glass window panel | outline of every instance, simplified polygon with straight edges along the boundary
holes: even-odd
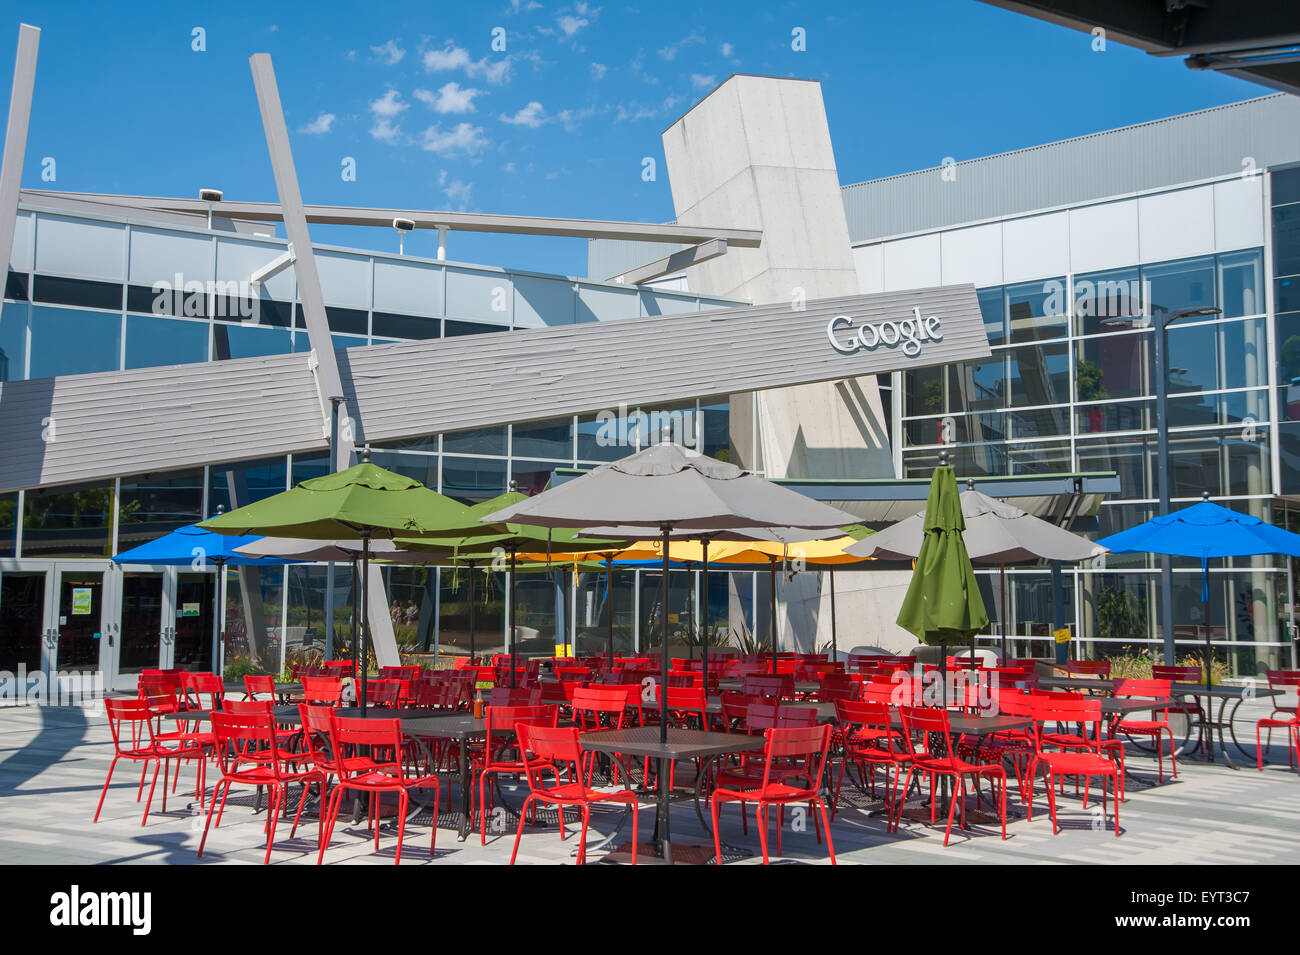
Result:
[[[1112,496],[1116,499],[1140,499],[1154,496],[1154,483],[1152,479],[1156,442],[1153,436],[1129,435],[1112,440],[1081,440],[1077,442],[1078,471],[1083,472],[1115,472],[1120,480],[1120,489]]]
[[[443,452],[455,454],[483,454],[504,456],[507,452],[507,434],[505,426],[492,427],[446,433],[443,437]]]
[[[403,450],[420,452],[435,453],[439,451],[439,440],[437,435],[429,435],[384,442],[372,442],[371,447],[376,449]]]
[[[1032,474],[1059,474],[1072,472],[1070,447],[1068,442],[1031,442],[1006,444],[1005,449],[1008,470],[1004,472],[1011,475]]]
[[[1296,311],[1300,309],[1300,277],[1290,277],[1275,280],[1275,296],[1274,307],[1276,312]]]
[[[730,402],[724,400],[713,404],[702,404],[700,411],[702,418],[700,433],[702,442],[701,451],[720,460],[729,461],[733,458],[730,437]],[[890,417],[886,412],[886,421]]]
[[[1269,433],[1267,428],[1250,426],[1236,431],[1227,432],[1221,439],[1227,484],[1226,493],[1234,495],[1261,494],[1272,493],[1269,463]]]
[[[1175,432],[1169,436],[1169,471],[1171,484],[1170,493],[1173,498],[1197,498],[1207,490],[1213,498],[1224,494],[1223,480],[1221,464],[1221,439],[1214,437],[1200,437]]]
[[[1275,170],[1271,171],[1271,192],[1273,205],[1296,202],[1300,202],[1300,166],[1287,169]]]
[[[1300,423],[1284,423],[1279,426],[1280,434],[1281,477],[1282,485],[1278,492],[1290,495],[1300,494]]]
[[[1237,322],[1226,322],[1217,326],[1222,343],[1223,361],[1220,378],[1220,388],[1256,387],[1267,384],[1267,344],[1266,319],[1260,318]]]
[[[665,315],[697,311],[697,305],[694,299],[647,291],[641,291],[642,315]]]
[[[1007,320],[1011,342],[1039,341],[1063,337],[1067,334],[1065,278],[1055,278],[1042,281],[1006,286],[1006,300]]]
[[[458,318],[509,322],[512,293],[512,282],[506,274],[495,272],[479,272],[450,268],[446,269],[446,314]]]
[[[1273,269],[1275,276],[1294,275],[1300,274],[1300,204],[1281,207],[1275,207],[1273,211],[1273,232],[1274,246]]]
[[[539,327],[574,324],[575,297],[572,281],[520,275],[514,281],[514,327]]]
[[[293,349],[292,335],[288,329],[268,328],[249,326],[234,326],[218,322],[213,324],[213,360],[222,360],[292,353]]]
[[[385,583],[390,602],[389,612],[398,646],[413,647],[419,651],[431,651],[434,627],[437,570],[432,566],[395,566],[384,569]]]
[[[1215,306],[1215,287],[1214,262],[1212,256],[1144,266],[1142,268],[1142,277],[1149,291],[1150,308],[1153,315],[1162,311],[1168,316],[1186,309]]]
[[[1069,383],[1069,346],[1065,344],[1049,345],[1014,348],[1009,351],[1011,362],[1010,380],[1011,384],[1011,405],[1018,406],[1068,403],[1070,398]]]
[[[1006,361],[1003,353],[997,353],[985,361],[961,363],[950,366],[949,391],[949,410],[956,412],[1003,408],[1007,402]]]
[[[1160,613],[1156,595],[1156,576],[1147,574],[1082,574],[1083,591],[1081,636],[1087,638],[1102,638],[1115,641],[1095,648],[1097,654],[1117,654],[1123,651],[1122,640],[1145,640],[1154,636]],[[1134,644],[1132,652],[1151,651],[1148,646]],[[1114,566],[1112,557],[1107,555],[1107,566]]]
[[[120,281],[123,277],[123,252],[126,230],[124,225],[74,218],[65,218],[41,214],[37,219],[36,271],[89,276]]]
[[[512,459],[511,477],[516,483],[518,491],[531,496],[539,493],[547,487],[556,468],[564,466],[553,462]]]
[[[112,525],[112,485],[81,485],[27,490],[24,496],[23,534],[22,555],[26,557],[110,557]]]
[[[640,314],[640,303],[637,292],[633,290],[617,291],[605,288],[584,287],[578,290],[576,309],[576,321],[581,322],[603,321],[634,317]]]
[[[579,416],[577,427],[577,456],[579,460],[594,461],[613,461],[625,456],[635,450],[635,427],[629,423],[627,416],[619,416],[612,412],[602,412],[596,415]]]
[[[0,310],[0,381],[17,381],[25,378],[25,364],[27,333],[27,305],[5,303]]]
[[[343,308],[329,305],[326,309],[327,323],[331,331],[364,336],[368,335],[368,313],[364,310]]]
[[[122,552],[202,519],[203,473],[199,471],[141,475],[121,478],[118,505],[119,523],[117,548]]]
[[[1277,374],[1280,394],[1278,411],[1284,420],[1300,420],[1300,312],[1276,315]]]
[[[31,320],[30,363],[32,379],[61,375],[118,370],[121,324],[120,315],[88,312],[66,309],[33,307]]]
[[[985,330],[991,346],[1006,343],[1006,311],[1004,307],[1004,292],[1001,286],[977,290],[977,298],[983,319]]]
[[[572,417],[546,421],[532,422],[513,425],[512,455],[556,459],[569,463],[573,461],[573,435],[574,429]]]
[[[224,645],[224,664],[228,682],[234,682],[232,675],[249,666],[256,673],[280,672],[282,651],[281,612],[283,597],[284,566],[270,567],[244,567],[227,570]],[[246,607],[255,615],[251,621],[246,615]]]
[[[331,471],[329,455],[325,454],[316,455],[306,454],[296,454],[292,456],[290,485],[295,486],[305,480],[323,476]]]
[[[241,463],[229,468],[215,466],[209,469],[209,491],[208,506],[209,514],[215,514],[219,505],[226,511],[232,510],[231,489],[232,482],[240,506],[263,499],[286,489],[287,460],[283,456]]]
[[[504,326],[447,319],[444,323],[444,333],[446,337],[450,337],[508,331],[508,327]]]
[[[1078,356],[1075,365],[1075,385],[1077,402],[1138,396],[1147,393],[1149,332],[1137,332],[1129,334],[1080,339],[1076,346]]]
[[[1131,326],[1122,319],[1139,318],[1143,315],[1142,286],[1137,268],[1130,268],[1078,274],[1074,277],[1072,310],[1075,316],[1075,325],[1077,334],[1094,334],[1114,332]]]
[[[13,300],[24,301],[28,298],[28,274],[10,270],[7,274],[4,290],[4,298]]]
[[[1082,434],[1096,434],[1119,431],[1143,430],[1151,427],[1153,401],[1149,400],[1138,402],[1127,402],[1076,407],[1076,432]]]
[[[481,459],[444,456],[442,460],[442,493],[467,504],[473,504],[503,494],[507,489],[506,461],[498,459]]]
[[[1018,438],[1047,437],[1070,434],[1069,411],[1065,408],[1037,408],[1030,410],[1010,412],[1006,415],[1011,437]]]
[[[352,613],[351,572],[348,564],[335,566],[332,595],[329,584],[329,567],[318,565],[292,565],[288,567],[288,590],[286,604],[288,630],[286,634],[285,663],[287,669],[296,663],[318,663],[323,657],[329,617],[333,616],[336,658],[344,655],[344,651],[349,649]]]
[[[495,573],[479,568],[473,569],[473,632],[471,637],[469,568],[442,568],[439,578],[440,588],[439,611],[439,641],[442,648],[458,655],[470,653],[472,647],[475,657],[498,651],[502,647],[505,619],[506,573]]]
[[[117,283],[95,281],[37,274],[35,278],[33,297],[35,301],[99,309],[120,310],[122,306],[122,286]]]
[[[1263,290],[1264,286],[1262,252],[1258,250],[1218,255],[1220,300],[1219,304],[1225,317],[1237,317],[1262,313],[1264,309]]]
[[[441,313],[443,296],[443,268],[414,263],[397,262],[378,259],[374,263],[374,306],[378,311],[398,313],[404,315],[437,315]]]
[[[386,451],[382,452],[373,452],[371,459],[375,464],[418,481],[431,489],[436,489],[438,480],[438,457],[425,454],[411,454],[399,452]]]
[[[1267,390],[1261,389],[1255,391],[1227,393],[1219,396],[1220,422],[1224,424],[1230,424],[1242,422],[1249,418],[1257,422],[1267,421],[1269,416]]]
[[[17,493],[0,495],[0,557],[13,557],[15,552],[17,517]]]
[[[415,340],[438,338],[441,334],[441,320],[437,318],[375,312],[373,316],[373,335],[400,339]]]
[[[176,319],[128,315],[126,321],[127,333],[125,365],[128,369],[202,362],[207,360],[209,328],[208,322],[192,322]]]
[[[1219,360],[1218,337],[1215,324],[1188,325],[1174,324],[1166,329],[1167,388],[1171,395],[1180,392],[1213,390],[1218,387],[1219,373]]]
[[[904,406],[904,415],[909,416],[940,414],[946,410],[943,390],[944,368],[938,366],[918,369],[910,369],[905,372],[903,378],[905,395]],[[954,374],[958,373],[962,366],[954,366]]]
[[[1183,396],[1171,396],[1167,401],[1166,410],[1168,426],[1172,428],[1178,428],[1198,426],[1207,427],[1219,424],[1219,402],[1217,396],[1195,394]]]

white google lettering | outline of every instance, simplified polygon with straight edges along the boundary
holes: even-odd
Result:
[[[839,315],[830,320],[827,327],[827,336],[833,348],[843,354],[853,354],[862,349],[870,351],[881,345],[892,348],[901,344],[901,351],[910,358],[920,354],[924,340],[942,341],[941,319],[935,315],[922,318],[919,307],[913,306],[913,317],[899,321],[889,320],[873,324],[865,323],[855,329],[852,316]],[[856,332],[851,337],[837,335],[841,331]]]

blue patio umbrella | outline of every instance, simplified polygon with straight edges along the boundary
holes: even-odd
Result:
[[[1209,593],[1208,560],[1214,558],[1276,554],[1300,557],[1300,536],[1269,524],[1258,518],[1231,510],[1210,502],[1207,493],[1203,501],[1167,515],[1155,517],[1144,523],[1099,540],[1095,543],[1115,553],[1142,553],[1199,558],[1202,569],[1202,598],[1206,622],[1205,677],[1207,689],[1211,682],[1212,647],[1209,624]]]
[[[220,632],[221,609],[224,604],[225,566],[277,566],[298,562],[289,559],[266,557],[250,557],[236,552],[235,548],[260,540],[260,536],[233,536],[214,533],[193,524],[178,529],[149,542],[115,555],[111,559],[118,564],[136,564],[174,566],[188,566],[197,571],[205,570],[209,562],[216,566],[217,580],[214,613],[214,627]]]

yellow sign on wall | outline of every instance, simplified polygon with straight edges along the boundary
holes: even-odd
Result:
[[[1062,644],[1070,642],[1071,637],[1071,633],[1068,627],[1064,627],[1053,631],[1053,636],[1057,644]]]

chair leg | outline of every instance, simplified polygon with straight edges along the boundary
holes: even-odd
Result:
[[[331,840],[332,834],[341,805],[342,799],[346,788],[340,783],[331,794],[323,832],[318,853],[318,865],[323,864],[323,855]]]
[[[163,760],[153,756],[154,768],[154,772],[144,813],[141,824],[142,827],[146,825],[152,799],[157,782],[158,772]],[[165,796],[166,784],[164,780],[164,804],[165,802]]]
[[[959,780],[955,780],[954,789],[959,791],[954,793],[954,797],[950,802],[947,825],[945,832],[944,846],[947,847],[949,843],[949,839],[955,812],[959,801],[964,801],[964,790],[960,785]],[[932,799],[932,817],[934,812],[934,805]],[[932,792],[933,790],[933,776],[932,778]],[[963,806],[963,816],[964,814],[964,804]]]
[[[585,864],[586,856],[586,841],[589,822],[590,808],[585,802],[581,807],[581,826],[580,839],[576,864],[580,866]]]
[[[710,804],[712,825],[715,847],[715,865],[722,865],[722,855],[719,831],[719,802],[717,797],[710,799]],[[634,839],[633,837],[634,853],[636,841],[635,833],[636,817],[636,809],[634,806],[633,811]]]
[[[436,849],[436,835],[438,827],[438,821],[436,812],[431,824],[430,859],[434,857]],[[437,806],[441,785],[439,781],[434,776],[434,806]],[[450,793],[450,786],[447,791]]]
[[[766,805],[761,802],[757,804],[756,811],[759,822],[759,834],[764,866],[769,864],[767,821],[768,814]]]
[[[836,857],[834,851],[829,819],[824,801],[819,797],[815,799],[815,803],[821,814],[822,823],[824,827],[826,836],[826,843],[831,865],[837,865]]]
[[[105,797],[109,787],[116,764],[121,757],[116,754],[111,761],[107,776],[97,806],[92,822],[97,822],[100,814]]]
[[[209,804],[208,811],[203,833],[197,854],[197,858],[201,858],[203,853],[208,833],[213,821],[213,817],[218,805],[217,796],[217,790],[223,787],[228,788],[229,783],[223,778],[214,789],[213,799]],[[224,795],[222,802],[224,805]]]
[[[526,798],[520,810],[520,818],[513,850],[511,856],[510,865],[514,865],[516,860],[518,850],[524,827],[526,823],[527,814],[530,804],[535,801],[531,795]]]
[[[395,865],[400,865],[400,859],[405,826],[408,797],[406,789],[398,790],[398,822],[397,845],[395,857]]]
[[[276,829],[281,809],[287,794],[287,787],[281,784],[270,786],[268,813],[269,813],[268,822],[269,829],[264,864],[269,864],[269,859],[274,842]]]
[[[1049,811],[1053,828],[1053,835],[1058,834],[1059,830],[1057,824],[1056,797],[1055,788],[1054,784],[1055,780],[1050,770],[1047,772]]]

